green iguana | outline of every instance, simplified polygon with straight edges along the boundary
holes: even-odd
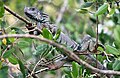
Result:
[[[34,21],[36,24],[36,28],[37,28],[36,30],[32,32],[32,34],[37,35],[41,34],[37,32],[39,32],[40,29],[41,31],[44,27],[48,29],[53,35],[54,36],[58,29],[56,25],[51,23],[49,19],[49,16],[45,13],[41,11],[40,12],[37,8],[33,7],[25,7],[24,10],[25,15],[30,19]],[[79,44],[73,40],[67,35],[62,32],[61,31],[59,38],[57,40],[58,43],[63,44],[72,48],[74,50],[72,51],[82,52],[86,51],[90,52],[90,51],[92,52],[95,48],[96,41],[95,38],[90,37],[92,36],[87,35],[83,38],[80,44]],[[86,55],[86,57],[93,61],[95,63],[97,63],[99,69],[106,69],[102,64],[91,55],[89,54],[90,55]]]

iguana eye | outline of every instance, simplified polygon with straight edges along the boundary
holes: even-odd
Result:
[[[36,8],[31,8],[32,11],[36,10],[34,9]]]

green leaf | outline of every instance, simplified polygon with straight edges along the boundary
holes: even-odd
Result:
[[[51,32],[50,32],[45,28],[43,28],[43,32],[42,33],[43,37],[51,40],[53,39],[53,36]]]
[[[106,52],[112,54],[116,55],[120,55],[120,52],[115,48],[109,45],[106,45]]]
[[[23,77],[24,78],[25,78],[26,74],[25,76],[25,68],[22,62],[20,61],[22,60],[18,60],[19,65],[20,69],[21,73],[22,71]]]
[[[2,29],[6,28],[7,24],[7,22],[2,20],[0,20],[0,25],[1,29]]]
[[[0,71],[0,78],[8,78],[8,66],[5,66],[1,68]]]
[[[82,14],[88,13],[88,10],[86,9],[77,9],[76,11],[79,13],[84,13]]]
[[[21,48],[25,48],[29,46],[31,44],[29,42],[21,40],[22,41],[20,41],[16,44]]]
[[[114,71],[115,70],[117,71],[120,70],[120,60],[115,60],[115,61],[112,67]]]
[[[41,57],[44,57],[48,55],[52,48],[50,45],[45,52],[42,52]]]
[[[57,32],[54,37],[54,40],[57,40],[59,37],[61,33],[61,30],[59,29],[58,28]]]
[[[86,30],[86,33],[93,37],[95,37],[96,34],[95,33],[92,27],[90,26],[88,26]]]
[[[13,43],[15,40],[15,38],[9,38],[9,41]],[[9,34],[16,34],[15,31],[16,30],[12,30]]]
[[[109,13],[109,15],[113,15],[115,11],[115,8],[112,8]]]
[[[75,78],[72,72],[70,72],[71,78]]]
[[[4,9],[4,6],[2,1],[0,1],[0,18],[4,16],[4,11],[5,13]]]
[[[119,46],[120,42],[120,27],[118,25],[114,30],[114,35],[115,43],[116,47],[119,47],[120,49],[120,44]]]
[[[76,62],[72,62],[72,73],[74,77],[75,78],[79,77],[79,71],[78,64]]]
[[[90,17],[90,20],[94,23],[96,23],[96,18],[92,17]]]
[[[101,47],[98,46],[97,50],[102,51],[104,51],[103,47],[99,46]]]
[[[114,39],[118,42],[120,42],[120,27],[118,25],[114,30]]]
[[[15,64],[13,65],[18,64],[18,62],[16,58],[12,56],[11,55],[8,59],[10,63]]]
[[[64,78],[71,78],[69,75],[65,74]]]
[[[114,13],[112,17],[112,19],[115,24],[119,24],[120,22],[120,14],[118,13]]]
[[[4,53],[3,58],[8,58],[12,53],[15,49],[14,50],[13,48],[5,52],[5,55]]]
[[[81,8],[86,8],[90,7],[93,3],[94,2],[88,2],[84,3],[82,6],[81,4]]]
[[[65,69],[64,72],[66,73],[67,77],[67,78],[71,78],[71,71],[69,69]]]
[[[42,44],[38,46],[37,45],[36,50],[33,54],[33,55],[37,55],[37,56],[41,55],[41,57],[46,56],[48,54],[51,47],[48,46],[48,44]]]
[[[97,16],[102,14],[106,12],[108,8],[108,4],[106,3],[104,4],[98,8],[97,12],[94,14]]]
[[[25,32],[21,30],[21,29],[16,27],[12,27],[11,30],[14,30],[14,33],[19,34],[25,34]]]
[[[83,72],[82,66],[80,66],[79,71],[79,76],[82,76]]]

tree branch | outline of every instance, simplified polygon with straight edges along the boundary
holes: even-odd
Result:
[[[32,74],[33,75],[40,73],[44,71],[46,71],[50,69],[48,68],[44,68],[42,69],[41,69]],[[25,78],[28,78],[32,75],[29,75]]]
[[[5,5],[4,4],[4,9],[19,19],[29,25],[32,25],[29,21],[25,19],[21,16],[11,10]]]
[[[47,43],[59,48],[60,49],[62,49],[66,55],[78,63],[81,64],[86,67],[97,73],[105,74],[116,75],[120,75],[120,72],[119,71],[109,70],[102,70],[94,67],[87,63],[81,59],[71,51],[68,50],[63,46],[59,44],[54,42],[54,41],[39,37],[39,36],[32,35],[26,34],[14,34],[10,35],[2,35],[1,34],[0,39],[11,37],[9,38],[13,37],[22,38],[33,38]]]
[[[98,30],[98,25],[99,21],[98,23],[99,19],[98,21],[98,16],[96,16],[96,42],[95,51],[97,54],[98,42],[98,35],[99,37]],[[98,4],[96,0],[96,12],[98,9]],[[97,62],[96,64],[96,68],[98,66]],[[96,54],[96,59],[97,61],[97,57],[98,57]]]

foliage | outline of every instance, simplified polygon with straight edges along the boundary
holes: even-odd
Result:
[[[0,1],[0,18],[4,16],[4,11],[3,2]]]
[[[81,40],[84,35],[87,34],[91,35],[92,37],[96,37],[96,24],[98,21],[99,25],[99,32],[99,39],[102,44],[106,47],[106,54],[113,55],[108,58],[112,61],[110,62],[105,62],[106,65],[107,64],[108,69],[120,71],[120,19],[120,5],[119,1],[115,0],[68,0],[67,8],[63,14],[62,20],[60,22],[57,27],[59,28],[59,29],[55,35],[52,35],[50,31],[48,29],[44,28],[41,35],[38,36],[46,38],[50,40],[56,41],[60,35],[61,31],[65,31],[63,33],[70,34],[70,38],[80,43]],[[3,38],[5,39],[1,39],[0,44],[1,48],[0,49],[0,78],[6,78],[8,77],[8,73],[11,73],[7,70],[11,67],[7,65],[6,61],[9,61],[9,63],[16,66],[19,65],[19,70],[15,69],[11,72],[14,73],[18,73],[14,75],[17,76],[18,74],[20,78],[24,78],[28,73],[25,67],[26,64],[29,63],[28,66],[31,70],[33,69],[37,62],[40,58],[45,58],[50,61],[51,60],[53,60],[55,56],[61,52],[63,50],[60,50],[55,47],[40,41],[33,39],[28,39],[24,38],[20,39],[16,38]],[[26,28],[26,26],[24,22],[18,21],[19,19],[7,13],[4,8],[4,4],[8,6],[14,11],[24,17],[24,6],[37,6],[37,8],[41,9],[46,12],[50,17],[52,23],[56,22],[57,17],[59,14],[60,7],[61,7],[64,1],[65,0],[45,0],[42,2],[37,2],[41,0],[23,0],[25,1],[19,0],[4,0],[0,1],[0,35],[7,34],[28,34],[29,32]],[[71,68],[67,67],[68,69],[64,68],[64,73],[61,68],[59,71],[63,72],[61,73],[62,77],[67,78],[93,78],[94,76],[90,70],[81,65],[79,65],[75,62],[72,62],[72,66]],[[106,60],[106,56],[99,56],[98,59],[102,63],[104,63],[103,61]],[[55,74],[52,73],[53,76],[57,78],[57,72],[54,71]],[[41,78],[45,78],[43,73],[39,75]],[[51,76],[51,71],[47,73],[44,75],[48,74]],[[36,71],[40,69],[40,67],[37,67]],[[12,45],[9,49],[8,45]],[[80,56],[80,57],[84,59],[84,56]],[[3,52],[7,50],[5,53]],[[118,77],[120,76],[116,76],[114,77]],[[22,73],[22,77],[21,76]]]

